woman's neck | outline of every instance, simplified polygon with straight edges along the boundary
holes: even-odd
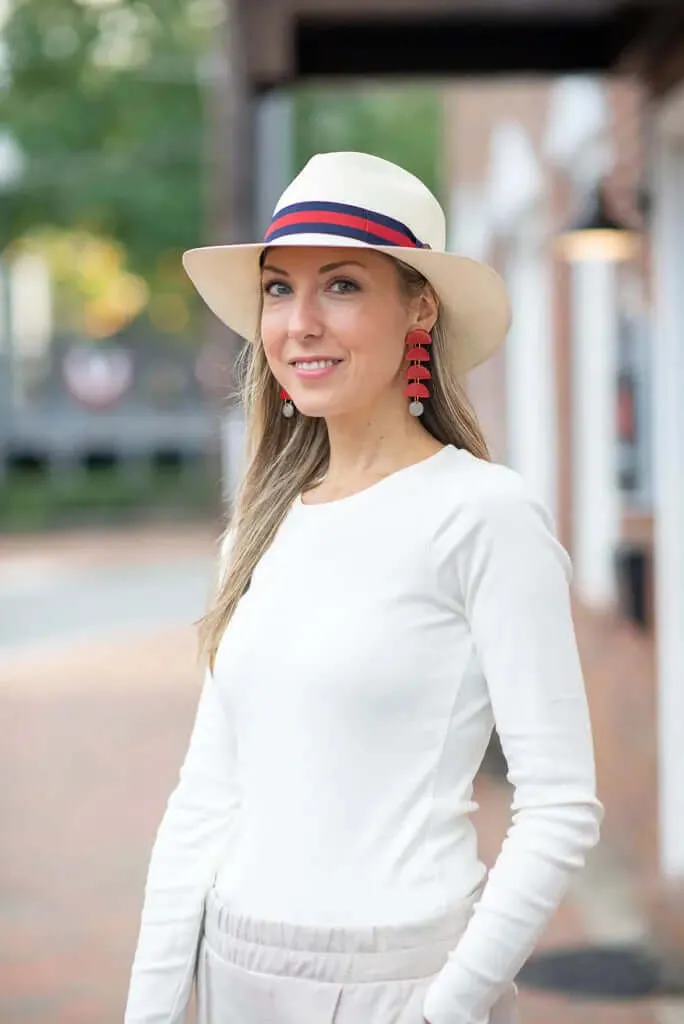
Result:
[[[443,446],[419,423],[412,418],[408,423],[397,423],[391,427],[370,421],[352,423],[328,422],[330,453],[329,468],[322,486],[326,493],[342,493],[356,489],[360,485],[368,484],[437,452]]]

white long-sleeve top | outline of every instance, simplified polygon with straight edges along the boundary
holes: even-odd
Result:
[[[450,446],[346,498],[318,505],[296,500],[262,559],[222,639],[213,676],[205,679],[187,755],[162,821],[151,859],[124,1024],[180,1024],[189,1000],[205,897],[212,884],[240,912],[291,923],[360,926],[407,922],[439,913],[466,898],[485,878],[471,821],[473,781],[496,723],[514,789],[512,826],[463,935],[427,991],[422,1012],[431,1024],[479,1024],[524,963],[598,835],[602,809],[596,795],[591,731],[569,600],[570,559],[555,537],[548,512],[528,494],[518,474]]]

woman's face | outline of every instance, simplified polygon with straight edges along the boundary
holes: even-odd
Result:
[[[411,301],[401,294],[397,272],[392,260],[374,251],[355,248],[276,247],[267,250],[262,271],[263,307],[260,329],[266,357],[273,374],[301,412],[312,417],[333,417],[367,407],[376,408],[383,400],[394,402],[403,400],[405,337],[410,328],[426,325],[419,321],[421,299]]]

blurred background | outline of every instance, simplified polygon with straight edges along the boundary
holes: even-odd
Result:
[[[525,1024],[683,1024],[684,1016],[684,275],[684,1],[671,0],[0,0],[0,1023],[87,1024],[121,1020],[150,846],[187,742],[199,686],[193,621],[202,613],[215,573],[216,540],[240,474],[242,423],[231,372],[240,342],[202,308],[180,266],[185,247],[261,237],[283,186],[319,150],[360,149],[394,160],[421,176],[448,212],[449,248],[493,263],[511,287],[515,319],[506,347],[465,381],[496,459],[520,471],[551,510],[574,563],[575,620],[594,723],[601,796],[607,808],[603,838],[520,980]],[[491,864],[506,829],[510,797],[495,743],[478,784],[482,855]]]

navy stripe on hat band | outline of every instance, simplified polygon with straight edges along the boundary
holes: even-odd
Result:
[[[377,212],[347,204],[317,201],[293,204],[276,212],[265,235],[265,242],[291,234],[311,233],[318,234],[331,234],[352,238],[369,244],[417,248],[431,248],[426,244],[421,242],[407,226],[398,220]]]

